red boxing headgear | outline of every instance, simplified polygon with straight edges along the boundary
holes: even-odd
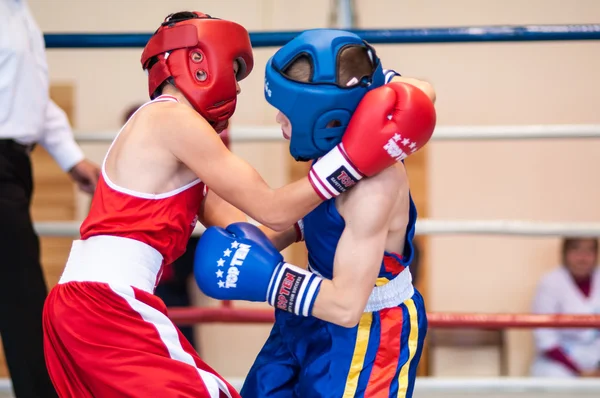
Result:
[[[179,89],[194,108],[200,114],[219,132],[227,127],[228,121],[235,111],[237,99],[236,80],[240,81],[249,75],[253,67],[252,49],[248,32],[245,28],[234,22],[218,19],[199,12],[194,12],[195,17],[183,19],[173,19],[169,15],[148,42],[143,51],[141,62],[148,75],[150,97],[154,98],[159,94],[155,92],[168,78]],[[233,64],[235,60],[239,65],[238,73],[234,75]],[[150,62],[153,58],[158,61],[154,64]]]

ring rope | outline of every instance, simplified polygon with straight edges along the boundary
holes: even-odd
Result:
[[[484,26],[441,28],[391,29],[350,30],[373,44],[387,44],[448,43],[501,42],[561,41],[600,40],[600,24],[580,24],[578,25],[537,25],[515,26]],[[53,33],[46,33],[44,36],[46,47],[51,49],[58,48],[66,49],[83,48],[89,49],[100,48],[139,48],[145,46],[152,33],[75,33],[71,34]],[[282,46],[298,35],[301,31],[282,31],[278,32],[250,32],[250,38],[253,47],[269,47]]]
[[[416,235],[493,235],[538,237],[542,236],[553,237],[600,237],[600,223],[565,223],[510,220],[444,220],[422,219],[416,222]],[[51,221],[47,222],[36,222],[34,226],[37,233],[42,236],[65,237],[74,237],[79,235],[80,222],[76,221]],[[192,235],[198,236],[206,229],[198,223]]]
[[[600,315],[542,314],[494,314],[472,313],[427,313],[427,319],[429,327],[438,328],[467,328],[496,330],[510,328],[587,328],[600,329]],[[272,323],[274,319],[274,312],[270,309],[249,309],[230,307],[172,307],[168,309],[169,318],[176,324],[185,325],[192,325],[200,323]]]
[[[458,126],[436,127],[431,141],[478,140],[525,140],[548,139],[579,139],[600,138],[600,125],[538,125],[500,126]],[[237,127],[233,126],[230,132],[232,141],[237,142],[284,141],[280,127],[270,126],[249,126]],[[78,142],[111,142],[116,136],[115,131],[108,131],[88,132],[78,131],[75,136]]]

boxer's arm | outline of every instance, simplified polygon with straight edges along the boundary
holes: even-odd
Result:
[[[403,181],[398,175],[398,171],[394,166],[364,181],[347,195],[343,210],[346,226],[338,243],[334,260],[334,272],[332,280],[323,280],[312,311],[312,316],[346,327],[353,327],[359,322],[376,281],[382,262],[389,225],[390,216]]]
[[[220,197],[212,190],[209,189],[200,207],[198,214],[199,222],[207,228],[211,226],[216,226],[224,228],[232,223],[241,222],[248,222],[247,217],[243,212]]]
[[[400,82],[410,84],[420,89],[430,98],[434,104],[436,100],[436,93],[434,88],[432,84],[426,81],[421,80],[414,78],[406,77],[397,75],[392,78],[391,82]]]
[[[231,224],[239,222],[248,222],[247,217],[243,212],[220,197],[216,193],[209,189],[198,212],[199,220],[206,228],[213,226],[224,228]],[[297,234],[295,226],[289,228],[282,232],[277,232],[263,225],[258,226],[267,236],[273,245],[280,251],[286,248],[297,240]]]
[[[200,289],[210,297],[222,300],[266,301],[275,308],[302,316],[313,316],[344,327],[353,327],[359,322],[376,281],[383,257],[390,216],[402,183],[396,167],[390,167],[364,182],[347,195],[343,207],[346,226],[337,247],[334,262],[333,280],[326,280],[307,270],[286,262],[262,231],[255,226],[245,223],[230,225],[226,229],[210,228],[199,241],[198,246],[204,255],[195,257],[195,276]],[[235,255],[225,260],[230,246],[246,251],[241,256]],[[224,277],[227,272],[227,283],[216,279]]]
[[[295,227],[291,227],[284,231],[280,232],[275,231],[263,225],[260,225],[259,228],[268,238],[278,251],[282,251],[297,241],[297,232]]]
[[[335,197],[355,186],[362,178],[376,174],[415,152],[428,142],[435,126],[436,112],[432,102],[423,92],[413,85],[401,83],[390,83],[367,93],[358,106],[341,142],[311,167],[308,177],[273,191],[249,164],[231,153],[220,140],[210,125],[188,106],[176,104],[162,106],[157,113],[156,123],[165,146],[175,157],[189,168],[221,197],[259,222],[277,231],[283,231],[313,209],[323,200]]]
[[[157,121],[164,124],[164,143],[177,158],[194,172],[216,194],[257,221],[277,231],[285,231],[319,204],[322,200],[313,188],[307,177],[275,190],[270,188],[255,169],[249,164],[229,151],[209,124],[191,109],[187,109],[179,105],[162,108],[165,114]]]

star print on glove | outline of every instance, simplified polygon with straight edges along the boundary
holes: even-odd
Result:
[[[384,148],[388,153],[392,157],[399,161],[400,161],[407,157],[406,149],[410,149],[410,153],[416,152],[416,143],[407,138],[403,139],[400,134],[396,133],[384,146]]]
[[[230,247],[236,250],[234,252],[228,248],[223,251],[224,257],[231,257],[231,260],[227,260],[228,266],[226,274],[221,269],[215,272],[219,288],[235,288],[240,272],[240,268],[243,264],[243,262],[251,247],[250,245],[244,244],[234,241]],[[224,267],[226,262],[222,257],[217,262],[217,267]],[[219,278],[224,278],[224,281]]]

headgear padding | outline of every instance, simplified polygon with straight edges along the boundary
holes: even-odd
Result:
[[[183,20],[174,20],[168,17],[147,43],[141,58],[142,67],[148,72],[149,92],[151,98],[158,96],[157,89],[167,80],[178,88],[195,109],[219,132],[227,127],[228,121],[235,111],[237,99],[236,80],[240,81],[249,75],[253,67],[253,57],[249,34],[245,28],[234,22],[218,19],[199,12],[194,12],[195,17]],[[236,75],[233,68],[234,61],[237,61],[239,68]],[[152,65],[153,59],[158,61]]]
[[[296,160],[306,160],[315,159],[323,155],[338,144],[359,102],[368,91],[384,84],[385,80],[381,64],[373,49],[357,35],[346,31],[327,29],[316,29],[303,32],[280,49],[267,61],[265,79],[265,96],[268,102],[287,116],[292,126],[292,134],[289,151]],[[357,76],[347,86],[338,81],[340,53],[348,46],[358,46],[366,48],[372,64],[372,70],[368,76]],[[286,75],[286,69],[301,56],[307,56],[312,66],[312,75],[308,82],[299,82]],[[340,127],[325,127],[332,121],[340,122]]]

